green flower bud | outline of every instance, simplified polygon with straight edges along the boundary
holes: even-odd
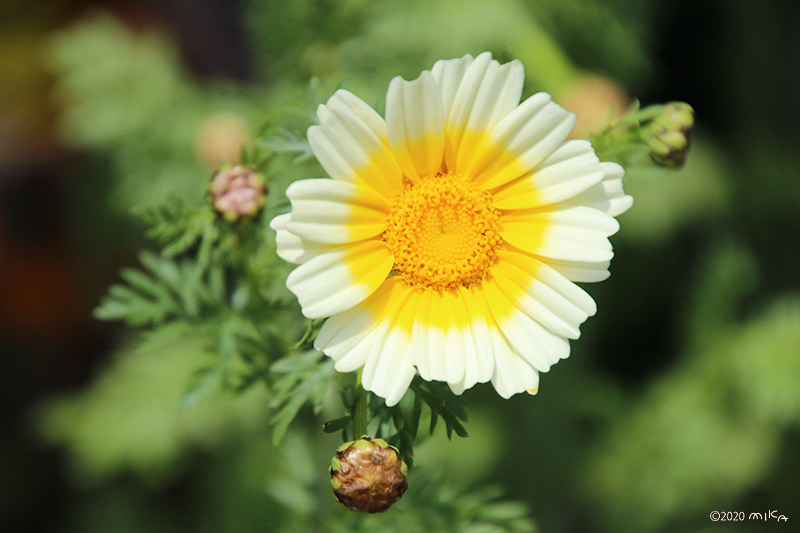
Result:
[[[346,443],[339,447],[330,467],[331,481],[336,499],[351,510],[362,512],[377,513],[386,511],[401,498],[407,488],[407,466],[400,458],[398,449],[389,445],[381,439],[365,437]]]
[[[641,135],[643,140],[650,149],[651,158],[657,165],[670,168],[680,168],[686,163],[691,142],[691,134],[694,124],[695,113],[692,107],[683,102],[673,102],[664,105],[662,111],[657,115],[642,128]]]
[[[237,166],[221,169],[213,175],[208,188],[208,195],[209,201],[218,213],[231,222],[235,222],[245,218],[254,216],[262,209],[266,201],[267,190],[263,177],[255,170],[248,167]]]

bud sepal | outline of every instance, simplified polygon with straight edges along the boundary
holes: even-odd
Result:
[[[647,159],[659,167],[678,169],[685,165],[691,145],[691,136],[695,120],[695,114],[693,108],[685,102],[673,102],[640,108],[636,101],[626,115],[600,133],[592,135],[590,139],[598,156],[603,160],[616,161],[627,168],[647,164]]]

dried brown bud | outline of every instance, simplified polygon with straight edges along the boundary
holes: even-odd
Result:
[[[267,191],[262,176],[253,169],[241,166],[226,168],[215,173],[209,185],[209,200],[213,206],[222,216],[231,221],[236,221],[256,214],[264,206]]]
[[[346,443],[339,447],[331,463],[331,481],[337,500],[350,509],[359,512],[377,513],[386,511],[401,498],[407,488],[407,466],[400,458],[398,449],[377,438],[363,437],[357,440]]]

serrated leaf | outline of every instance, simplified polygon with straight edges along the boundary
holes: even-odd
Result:
[[[214,266],[209,269],[208,274],[208,287],[213,298],[217,304],[224,305],[226,297],[226,287],[224,269],[219,266]]]
[[[316,384],[312,378],[308,380],[299,382],[298,386],[292,390],[288,400],[283,406],[277,414],[273,416],[273,444],[277,446],[282,439],[290,423],[293,421],[300,409],[311,397]]]
[[[273,441],[276,445],[280,442],[288,427],[304,404],[311,403],[316,413],[321,408],[333,371],[333,361],[329,359],[322,360],[323,356],[320,352],[311,352],[299,354],[284,358],[274,363],[270,368],[273,373],[285,374],[273,383],[273,398],[270,403],[270,407],[278,411],[272,416],[273,434]]]
[[[455,431],[458,436],[463,438],[467,438],[469,435],[466,429],[458,420],[454,420],[453,427]]]
[[[422,402],[418,395],[415,395],[413,410],[412,415],[410,428],[413,439],[415,440],[418,434],[419,430],[419,424],[421,416],[422,410]]]
[[[431,394],[443,402],[445,407],[458,418],[466,422],[467,420],[467,413],[456,396],[447,388],[436,382],[426,382],[425,386]]]
[[[285,357],[275,362],[271,367],[271,371],[279,373],[294,373],[308,370],[314,366],[322,357],[320,352],[311,351],[306,353]]]
[[[277,133],[270,137],[262,138],[257,141],[257,145],[261,146],[278,153],[295,153],[299,154],[294,161],[296,164],[302,162],[314,156],[313,152],[306,138],[285,129],[279,129]]]
[[[159,206],[136,209],[135,213],[151,227],[146,232],[146,236],[156,239],[165,246],[161,253],[165,257],[174,257],[190,249],[200,240],[207,247],[219,238],[219,233],[215,223],[217,217],[209,205],[202,205],[198,207],[189,207],[178,198],[173,197]]]
[[[148,331],[141,332],[141,340],[136,349],[138,351],[148,351],[155,350],[182,337],[188,336],[192,331],[195,335],[198,333],[197,326],[184,321],[176,320],[167,323]]]
[[[198,370],[192,377],[189,385],[180,402],[179,406],[184,409],[193,407],[198,401],[214,391],[217,387],[220,381],[221,368],[219,364],[215,364]]]
[[[121,270],[120,275],[129,285],[139,291],[158,299],[169,295],[165,291],[163,286],[158,285],[151,276],[148,276],[139,270],[130,268],[125,268]]]
[[[114,285],[109,289],[109,293],[95,310],[93,315],[102,320],[123,320],[132,326],[140,326],[162,322],[166,316],[178,310],[170,301],[163,298],[156,302],[144,297],[140,294],[128,287],[120,285]]]
[[[438,411],[435,407],[431,407],[431,418],[429,432],[432,436],[433,435],[438,421],[439,415]]]

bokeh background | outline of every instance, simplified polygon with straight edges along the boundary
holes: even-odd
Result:
[[[509,500],[525,503],[541,532],[791,531],[800,519],[800,36],[800,4],[790,0],[311,0],[4,1],[0,5],[0,464],[0,530],[12,532],[212,532],[305,531],[295,524],[332,504],[323,478],[337,438],[320,433],[321,418],[305,412],[277,450],[270,445],[265,398],[256,391],[240,397],[218,395],[186,410],[175,407],[199,349],[190,342],[132,356],[137,333],[93,318],[92,311],[121,267],[137,265],[136,251],[151,244],[130,209],[176,195],[199,203],[207,178],[220,160],[236,158],[241,144],[252,144],[265,124],[289,124],[288,115],[312,109],[310,92],[325,98],[342,85],[382,111],[386,85],[395,74],[411,79],[438,59],[490,50],[503,62],[518,57],[526,65],[526,95],[542,89],[582,117],[584,131],[598,128],[634,96],[644,104],[685,99],[698,113],[690,163],[678,172],[632,169],[624,184],[637,203],[622,218],[610,280],[586,289],[598,300],[599,314],[585,324],[569,358],[543,377],[539,396],[500,400],[488,385],[467,393],[470,438],[448,442],[441,429],[418,450],[418,465],[436,465],[437,475],[456,488],[499,486]],[[712,511],[779,512],[789,523],[711,523]],[[426,531],[424,522],[406,530]]]

